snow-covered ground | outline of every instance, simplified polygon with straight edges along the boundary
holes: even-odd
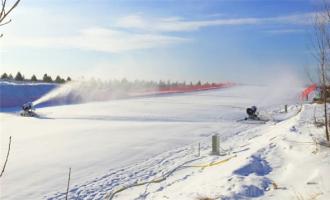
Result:
[[[282,122],[275,124],[271,124],[247,130],[234,134],[229,138],[223,139],[224,156],[209,156],[210,150],[207,144],[203,144],[203,150],[201,154],[201,159],[186,163],[186,159],[178,159],[177,165],[185,163],[182,168],[175,172],[164,181],[160,183],[152,183],[141,186],[128,189],[117,194],[113,199],[196,199],[200,198],[221,199],[250,199],[254,198],[265,199],[329,199],[330,195],[330,180],[328,179],[330,166],[330,148],[317,144],[324,136],[322,129],[315,128],[314,124],[309,123],[313,121],[312,114],[314,109],[314,105],[305,105],[302,110],[301,114]],[[100,180],[94,183],[83,187],[85,192],[93,188],[100,188],[101,185],[105,185],[105,181]],[[147,177],[150,180],[160,176],[161,172],[151,178]],[[163,168],[161,164],[154,169]],[[192,156],[190,160],[198,158]]]
[[[304,105],[299,113],[301,107],[292,104],[297,102],[297,96],[290,91],[276,92],[269,87],[253,86],[238,86],[232,88],[183,94],[164,95],[157,97],[143,97],[131,99],[42,108],[37,110],[41,118],[23,118],[14,113],[0,113],[1,130],[1,158],[4,157],[9,135],[13,137],[12,150],[5,174],[0,180],[0,199],[64,199],[69,166],[72,170],[69,199],[196,199],[200,197],[207,197],[217,199],[247,199],[251,198],[278,199],[328,199],[330,195],[330,184],[328,180],[330,164],[330,150],[314,143],[324,136],[321,128],[316,128],[311,124],[315,105]],[[236,121],[245,117],[245,108],[252,105],[260,106],[260,113],[263,117],[273,119],[265,124],[249,124]],[[211,135],[219,133],[223,156],[209,156]],[[113,193],[125,187],[154,180],[157,182],[129,188],[118,193]],[[291,104],[288,114],[282,113],[284,103]],[[198,157],[198,143],[201,143],[201,155]],[[161,177],[167,177],[163,182]]]

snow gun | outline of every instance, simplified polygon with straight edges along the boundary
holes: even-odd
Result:
[[[34,112],[35,110],[35,109],[32,103],[33,102],[28,102],[26,103],[21,106],[22,110],[20,114],[21,116],[28,117],[34,117],[38,115]]]
[[[258,116],[257,108],[256,106],[252,106],[252,107],[246,109],[246,114],[247,112],[248,117],[245,118],[245,120],[260,120],[260,118]]]
[[[257,108],[256,106],[252,106],[246,109],[246,114],[247,112],[248,117],[246,117],[240,120],[237,121],[240,122],[251,124],[263,124],[269,121],[271,119],[268,119],[264,116],[259,116],[259,113],[257,112]]]

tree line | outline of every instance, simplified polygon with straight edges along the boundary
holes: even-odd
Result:
[[[73,80],[69,76],[65,79],[58,75],[57,75],[54,80],[50,75],[46,74],[43,75],[42,79],[38,79],[36,75],[33,74],[30,79],[25,77],[22,73],[18,72],[17,73],[15,76],[15,77],[11,74],[3,73],[0,78],[1,80],[14,81],[22,81],[39,82],[53,83],[57,83],[61,84]]]
[[[143,89],[150,88],[172,88],[181,87],[204,86],[215,86],[217,83],[209,82],[203,82],[199,81],[195,82],[190,82],[186,83],[185,81],[181,82],[175,81],[169,81],[171,80],[165,81],[162,80],[158,81],[150,81],[140,80],[130,81],[125,78],[118,80],[100,81],[102,80],[92,78],[87,82],[90,84],[108,88],[110,86],[117,88],[145,88]],[[72,81],[71,77],[69,76],[65,79],[58,75],[53,79],[49,74],[44,74],[42,78],[38,79],[36,75],[32,74],[31,78],[26,78],[21,72],[17,72],[15,76],[11,74],[4,73],[0,76],[0,80],[13,81],[22,81],[35,82],[58,83],[60,84]],[[87,81],[83,77],[82,79],[83,83]]]
[[[184,88],[204,86],[216,86],[217,84],[218,83],[210,82],[204,82],[200,81],[194,82],[190,82],[180,81],[182,82],[166,80],[168,81],[163,80],[155,81],[137,80],[131,81],[124,78],[120,80],[117,79],[104,81],[105,80],[95,79],[93,78],[86,81],[83,77],[83,81],[87,88],[89,86],[88,85],[99,88],[103,88],[107,89],[111,88],[115,89],[119,89],[123,91],[131,90],[135,91],[141,89],[143,90],[148,89],[156,89],[154,88],[163,89],[179,88],[178,87]]]

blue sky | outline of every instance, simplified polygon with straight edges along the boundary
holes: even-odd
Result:
[[[15,73],[19,70],[28,76],[35,74],[40,77],[43,73],[65,76],[69,75],[76,79],[81,76],[105,79],[124,78],[133,79],[160,80],[213,81],[220,82],[226,80],[240,82],[251,82],[254,75],[257,81],[267,80],[271,76],[280,76],[284,73],[291,73],[304,78],[305,68],[313,68],[316,64],[311,52],[313,14],[318,11],[320,1],[298,0],[183,0],[179,1],[171,0],[124,0],[120,1],[100,0],[87,0],[83,1],[73,0],[23,0],[11,16],[13,22],[0,28],[4,36],[0,41],[0,71]]]

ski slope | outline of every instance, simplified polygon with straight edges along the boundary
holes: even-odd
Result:
[[[19,117],[17,113],[0,113],[1,127],[1,158],[4,157],[9,135],[13,137],[12,149],[9,162],[5,174],[1,179],[0,199],[64,199],[69,166],[72,168],[70,194],[69,199],[104,199],[123,186],[138,182],[151,180],[164,174],[183,163],[198,159],[194,162],[206,163],[228,158],[229,154],[220,158],[208,156],[210,135],[218,133],[225,148],[229,153],[237,152],[236,162],[227,167],[224,174],[216,174],[217,168],[211,168],[206,177],[198,170],[189,169],[179,171],[168,179],[173,182],[155,184],[150,192],[143,186],[130,189],[113,197],[119,199],[164,199],[164,195],[170,199],[189,199],[196,198],[198,194],[217,195],[222,192],[219,187],[227,185],[228,178],[236,168],[238,169],[246,164],[246,159],[264,145],[268,145],[271,138],[276,136],[277,132],[263,136],[264,132],[271,132],[276,126],[274,121],[263,125],[241,123],[236,121],[245,117],[245,108],[252,105],[260,106],[261,114],[267,117],[278,116],[276,122],[287,123],[289,128],[294,122],[285,122],[297,113],[297,106],[290,106],[290,112],[287,116],[279,113],[285,103],[297,103],[297,94],[287,90],[283,93],[270,93],[270,87],[252,86],[238,86],[226,89],[180,94],[164,95],[156,97],[144,97],[122,100],[50,107],[38,109],[39,118],[27,118]],[[228,194],[224,193],[224,198],[233,198],[239,194],[242,179],[237,176],[234,181],[237,188],[233,186]],[[245,181],[264,183],[254,177],[242,176]],[[196,157],[198,143],[202,144],[202,158]],[[217,177],[215,184],[206,184],[211,177]],[[244,146],[249,141],[255,138],[257,142],[251,142],[253,147]],[[203,185],[200,190],[196,190],[199,184]],[[257,161],[266,159],[257,156]],[[281,127],[279,131],[288,129]],[[257,197],[266,196],[262,194]]]

